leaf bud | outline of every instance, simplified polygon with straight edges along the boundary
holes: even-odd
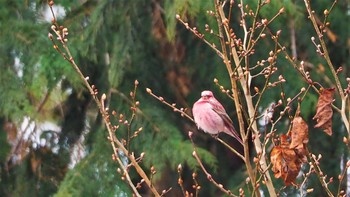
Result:
[[[189,138],[192,138],[193,133],[194,132],[190,131],[188,133]]]
[[[282,30],[278,30],[276,34],[278,36],[281,34]]]
[[[273,57],[269,57],[267,61],[270,63],[273,63],[274,59]]]
[[[180,163],[177,168],[178,172],[180,173],[182,170],[182,165]]]
[[[323,13],[325,13],[323,14],[327,16],[329,13],[329,12],[326,8]]]
[[[258,93],[259,93],[259,88],[258,87],[254,87],[255,92]]]
[[[266,26],[268,24],[268,20],[266,19],[262,19],[262,23]]]
[[[281,105],[282,104],[282,100],[280,100],[282,99],[278,100],[278,105]]]
[[[284,13],[285,9],[283,6],[279,11],[280,15],[282,13]]]
[[[48,5],[51,7],[54,5],[54,1],[49,1]]]
[[[192,173],[192,177],[193,179],[197,177],[197,174],[196,173]]]
[[[145,155],[145,152],[142,152],[140,155],[141,160]]]

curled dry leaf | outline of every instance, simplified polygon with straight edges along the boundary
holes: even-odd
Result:
[[[309,140],[308,137],[308,126],[304,120],[299,116],[297,117],[295,117],[293,121],[293,125],[290,132],[291,140],[290,148],[293,149],[299,149],[304,147],[304,144],[307,144]]]
[[[290,132],[291,142],[289,148],[295,150],[298,156],[302,161],[303,162],[307,162],[306,151],[306,144],[307,144],[309,140],[308,135],[308,126],[306,122],[299,116],[296,116],[293,121],[293,125]]]
[[[308,126],[304,120],[300,116],[294,117],[293,124],[291,130],[288,135],[281,135],[279,145],[275,146],[272,150],[270,157],[272,165],[272,170],[276,178],[282,178],[286,186],[290,185],[295,183],[295,180],[301,168],[302,163],[307,162],[306,152],[306,145],[309,141],[308,136]]]
[[[273,148],[270,157],[272,165],[272,171],[274,172],[274,176],[277,178],[282,178],[284,182],[287,186],[293,183],[295,183],[295,180],[300,170],[301,166],[301,161],[295,150],[290,148],[290,143],[288,140],[288,136],[284,135],[281,135],[281,140],[280,145],[277,146]]]
[[[321,89],[321,93],[316,107],[316,115],[312,118],[317,120],[317,124],[313,127],[317,128],[321,128],[325,131],[324,132],[331,136],[332,134],[332,120],[333,112],[331,104],[332,104],[333,100],[333,98],[334,88],[329,88],[325,89]]]

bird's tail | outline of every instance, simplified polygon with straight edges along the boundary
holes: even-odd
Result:
[[[227,129],[229,131],[226,131],[227,134],[233,137],[239,142],[243,145],[243,143],[242,139],[241,139],[236,131],[233,126],[232,127]]]

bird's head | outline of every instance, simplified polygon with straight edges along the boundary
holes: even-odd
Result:
[[[203,100],[207,100],[213,97],[213,93],[211,91],[207,90],[206,90],[201,93],[201,97]]]

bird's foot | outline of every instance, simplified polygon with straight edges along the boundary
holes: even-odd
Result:
[[[220,134],[211,134],[211,135],[216,141],[218,139],[219,135]]]

